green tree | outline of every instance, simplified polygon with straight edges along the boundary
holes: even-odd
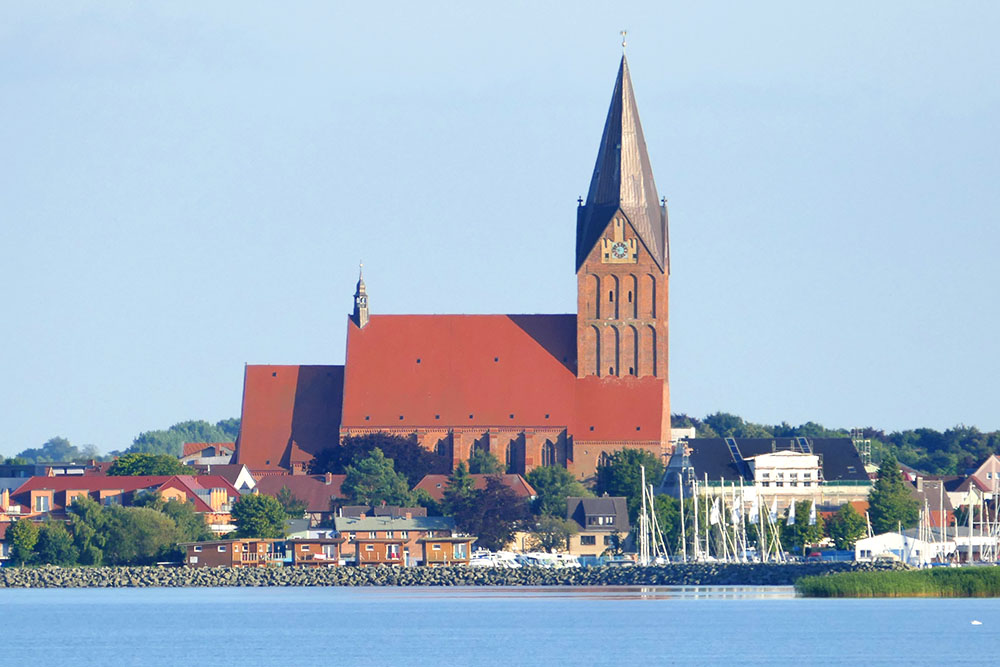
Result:
[[[304,515],[307,507],[307,503],[294,496],[292,492],[287,486],[283,486],[275,496],[278,501],[281,505],[286,515],[290,519],[301,519]]]
[[[418,484],[425,475],[433,473],[446,473],[450,468],[450,463],[447,459],[425,449],[419,445],[415,436],[405,437],[382,432],[378,432],[359,436],[345,437],[340,444],[321,451],[310,464],[310,469],[313,474],[322,474],[329,472],[336,474],[346,474],[348,467],[369,456],[375,449],[379,449],[385,457],[393,460],[396,472],[405,476],[409,489]]]
[[[919,503],[913,496],[901,474],[896,459],[890,454],[881,464],[878,477],[868,496],[870,521],[874,532],[880,534],[897,530],[900,523],[904,529],[912,527],[917,523],[919,516]]]
[[[231,510],[232,517],[237,527],[235,537],[278,538],[284,537],[284,522],[286,517],[285,510],[275,497],[255,493],[242,496],[233,503]]]
[[[165,430],[154,430],[141,433],[135,438],[132,444],[125,453],[168,454],[176,459],[182,454],[183,444],[187,442],[233,442],[234,420],[223,420],[215,425],[203,420],[190,420],[177,423]],[[238,434],[238,424],[235,424],[235,429]]]
[[[74,545],[73,538],[67,529],[64,523],[50,520],[41,525],[35,550],[36,563],[64,566],[76,565],[78,558],[78,551]]]
[[[385,457],[381,449],[375,448],[368,456],[347,467],[344,480],[341,486],[341,492],[350,503],[361,505],[378,505],[384,503],[389,505],[412,506],[413,498],[405,476],[395,471],[393,460]]]
[[[500,476],[495,475],[486,477],[486,487],[477,491],[469,498],[452,508],[457,527],[468,534],[478,536],[477,544],[489,550],[501,550],[511,542],[517,529],[528,516],[528,509],[525,502],[510,488],[504,484]]]
[[[440,516],[443,514],[441,502],[437,501],[427,490],[422,488],[414,490],[413,495],[416,506],[427,509],[428,516]]]
[[[61,437],[53,437],[47,441],[39,448],[28,448],[19,453],[16,457],[31,463],[56,462],[70,462],[84,459],[82,452],[65,438]]]
[[[785,511],[785,520],[781,528],[781,538],[783,546],[790,550],[796,547],[805,555],[804,550],[805,546],[818,544],[824,536],[823,523],[822,517],[817,514],[815,525],[809,525],[812,501],[804,500],[797,503],[795,509],[795,520],[792,526],[787,525],[787,520],[790,507]]]
[[[569,538],[579,531],[576,522],[549,515],[542,515],[536,521],[529,537],[529,542],[532,550],[549,552],[567,550]]]
[[[535,490],[537,494],[532,503],[532,512],[538,515],[544,515],[565,518],[567,510],[567,498],[592,496],[593,494],[580,483],[571,472],[560,466],[541,466],[532,469],[525,477]]]
[[[178,541],[187,542],[210,540],[213,534],[205,522],[203,515],[196,512],[193,503],[172,499],[164,503],[160,511],[176,523]]]
[[[32,521],[25,519],[15,520],[9,527],[7,533],[7,538],[10,544],[10,559],[13,565],[27,565],[33,561],[40,531],[38,526]]]
[[[474,495],[474,481],[471,477],[464,461],[460,461],[450,476],[443,493],[442,511],[447,515],[453,515],[458,508],[463,507],[468,500]]]
[[[100,505],[88,496],[77,496],[67,510],[72,534],[78,553],[78,559],[81,564],[97,566],[103,563],[103,548],[105,544],[105,535],[106,517]]]
[[[106,473],[110,476],[151,476],[174,475],[189,475],[194,473],[193,469],[180,463],[177,458],[166,454],[132,453],[127,453],[116,459]]]
[[[103,554],[104,562],[110,565],[149,565],[171,557],[179,540],[176,524],[169,517],[154,509],[147,507],[124,507],[116,505],[102,509],[106,519],[104,531],[105,543]]]
[[[641,505],[641,467],[645,467],[646,484],[658,484],[663,475],[664,467],[659,457],[644,449],[628,448],[614,452],[606,463],[599,464],[597,468],[595,492],[599,495],[622,496],[626,498],[631,522],[635,524]]]
[[[489,452],[480,449],[475,451],[469,459],[468,463],[469,471],[473,474],[502,474],[506,472],[506,467],[496,456]]]
[[[666,546],[671,553],[679,551],[681,541],[680,514],[680,501],[666,494],[661,494],[654,497],[652,512],[655,516]],[[685,510],[690,512],[691,506],[686,503]]]
[[[865,520],[850,503],[844,503],[827,523],[827,533],[834,542],[836,548],[840,550],[853,549],[857,540],[865,536],[868,527]]]

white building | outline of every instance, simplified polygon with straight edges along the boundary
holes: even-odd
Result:
[[[871,562],[881,558],[888,558],[900,561],[912,566],[923,567],[935,562],[947,562],[956,551],[956,543],[953,538],[946,541],[933,530],[930,535],[930,541],[918,537],[918,529],[911,529],[901,532],[890,532],[859,540],[855,546],[855,560],[859,562]]]
[[[818,486],[821,479],[821,469],[819,456],[802,452],[785,450],[752,456],[745,459],[752,475],[754,485],[762,488],[803,489]]]

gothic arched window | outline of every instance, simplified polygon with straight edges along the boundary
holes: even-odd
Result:
[[[552,442],[546,441],[542,448],[542,466],[549,466],[556,465],[557,461],[556,456],[556,447]]]

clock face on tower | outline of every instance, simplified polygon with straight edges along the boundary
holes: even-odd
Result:
[[[628,254],[628,249],[627,245],[623,242],[620,241],[615,243],[611,246],[611,253],[615,259],[624,259]]]

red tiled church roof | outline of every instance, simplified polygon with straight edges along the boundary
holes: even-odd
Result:
[[[257,469],[275,468],[289,465],[289,460],[301,459],[303,452],[313,455],[338,443],[344,372],[343,366],[299,366],[247,365],[245,375],[241,427],[237,447],[236,462]]]
[[[363,329],[349,321],[344,395],[343,426],[357,428],[397,427],[504,427],[566,428],[579,440],[659,440],[663,425],[664,382],[657,378],[576,378],[576,316],[568,315],[374,315]]]

